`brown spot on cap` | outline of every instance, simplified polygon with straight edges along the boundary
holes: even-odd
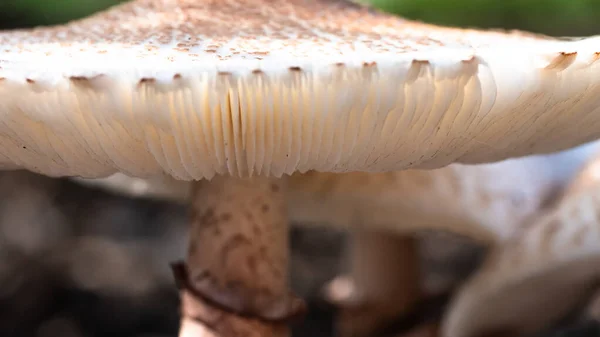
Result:
[[[375,62],[364,62],[363,65],[365,67],[372,67],[377,65],[377,63]]]
[[[182,77],[182,75],[178,73],[177,73],[173,75],[173,79],[176,80],[181,79]]]
[[[345,66],[345,63],[342,62],[338,62],[334,64],[336,65],[334,66],[341,67]]]
[[[89,79],[89,78],[82,76],[72,76],[68,78],[71,79],[69,80],[76,82],[84,81],[88,81]]]
[[[412,62],[413,65],[416,65],[420,66],[424,65],[428,65],[431,63],[427,60],[422,60],[414,59]]]
[[[263,72],[263,71],[259,69],[256,69],[252,71],[252,74],[262,74]]]
[[[418,60],[416,59],[411,62],[411,66],[406,78],[410,82],[415,80],[420,77],[421,70],[425,67],[426,67],[430,66],[430,62],[427,60]]]
[[[301,67],[297,66],[291,66],[293,67],[289,67],[290,72],[291,71],[298,72],[302,71]]]
[[[99,74],[101,75],[96,75],[91,77],[81,76],[70,76],[69,79],[73,84],[78,86],[85,87],[90,87],[92,82],[95,80],[102,78],[105,75]]]
[[[32,84],[36,82],[32,79],[28,78],[27,77],[26,82]]]
[[[232,74],[231,72],[223,71],[219,71],[217,74],[220,76],[231,76]]]
[[[154,78],[142,78],[141,80],[140,78],[139,84],[149,83],[153,83],[157,80]]]
[[[565,53],[567,52],[559,52],[558,55],[553,58],[545,68],[547,70],[556,70],[560,71],[565,69],[572,64],[575,60],[577,56],[577,52]]]
[[[73,81],[82,81],[95,80],[100,78],[104,76],[105,75],[100,74],[99,75],[95,75],[90,77],[84,76],[70,76],[69,79]]]

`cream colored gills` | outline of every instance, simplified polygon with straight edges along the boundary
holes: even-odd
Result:
[[[520,223],[536,212],[571,180],[576,172],[600,149],[600,142],[594,142],[572,149],[553,154],[510,159],[496,163],[473,165],[453,164],[443,168],[431,170],[410,170],[382,173],[346,173],[340,174],[316,172],[287,176],[287,196],[290,219],[299,225],[329,226],[346,229],[367,228],[402,233],[425,229],[441,229],[469,236],[484,241],[502,240],[515,230]],[[132,196],[165,199],[185,203],[189,201],[190,183],[167,178],[147,180],[117,174],[105,179],[75,179],[80,183],[97,186]]]

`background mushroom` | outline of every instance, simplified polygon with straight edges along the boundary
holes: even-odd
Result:
[[[436,168],[453,162],[476,163],[565,149],[597,138],[600,131],[593,122],[600,106],[596,76],[598,71],[596,38],[566,41],[520,33],[485,32],[437,27],[403,20],[346,1],[279,1],[247,6],[244,0],[218,3],[186,0],[138,0],[65,26],[0,33],[0,110],[4,116],[0,134],[0,166],[5,169],[23,168],[51,176],[104,177],[116,172],[142,177],[171,176],[180,180],[199,180],[193,187],[191,239],[187,266],[178,269],[183,295],[185,322],[182,335],[188,334],[188,323],[199,321],[219,336],[241,331],[275,336],[286,333],[283,325],[263,323],[289,318],[302,307],[286,288],[287,242],[285,209],[280,182],[267,178],[311,170],[336,172],[401,170],[409,167]]]
[[[464,337],[485,336],[495,333],[502,333],[507,336],[518,336],[535,333],[556,323],[577,306],[584,304],[598,287],[600,254],[599,247],[600,233],[597,213],[600,202],[600,182],[598,172],[600,157],[597,153],[594,159],[582,170],[562,195],[555,206],[546,210],[513,233],[510,238],[492,250],[477,273],[471,277],[458,293],[449,309],[442,328],[442,337]]]

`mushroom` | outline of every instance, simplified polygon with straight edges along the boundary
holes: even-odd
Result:
[[[303,304],[287,290],[287,217],[281,176],[299,172],[380,172],[416,168],[437,168],[456,162],[473,164],[564,150],[600,137],[596,122],[600,106],[598,37],[569,41],[519,32],[491,32],[446,28],[409,21],[344,0],[235,0],[214,2],[209,0],[136,0],[62,26],[0,32],[0,169],[22,168],[50,176],[106,177],[117,172],[136,177],[158,179],[164,176],[192,182],[190,238],[187,262],[174,268],[181,288],[183,317],[180,335],[286,335],[286,321],[302,311]]]
[[[512,236],[493,249],[480,269],[463,286],[454,298],[442,325],[441,337],[470,337],[494,335],[519,336],[530,334],[558,321],[593,294],[600,276],[600,225],[598,215],[600,207],[600,151],[593,160],[585,166],[565,191],[555,206],[539,215],[514,232]]]

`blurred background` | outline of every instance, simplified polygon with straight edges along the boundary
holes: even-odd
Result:
[[[178,329],[178,298],[168,266],[169,262],[179,259],[185,252],[186,214],[184,206],[149,200],[136,200],[81,186],[69,181],[38,176],[27,172],[0,172],[0,337],[175,337]],[[372,5],[409,18],[447,25],[493,28],[522,29],[557,36],[580,36],[600,33],[600,0],[371,0]],[[304,324],[294,327],[294,336],[332,337],[332,318],[335,311],[321,300],[321,287],[341,270],[345,233],[319,229],[306,229],[295,227],[292,233],[292,287],[309,301],[311,312]],[[0,28],[7,29],[60,23],[75,19],[116,4],[120,0],[0,0]],[[422,259],[429,282],[447,284],[460,281],[476,267],[484,251],[467,240],[447,235],[422,235]],[[568,326],[547,332],[546,336],[598,336],[598,329]]]
[[[600,21],[597,17],[600,13],[600,1],[594,0],[359,0],[390,12],[412,18],[440,24],[464,26],[521,29],[552,35],[572,36],[597,34],[600,29]],[[0,0],[0,28],[9,28],[19,26],[45,25],[63,22],[89,14],[118,3],[124,0]]]

